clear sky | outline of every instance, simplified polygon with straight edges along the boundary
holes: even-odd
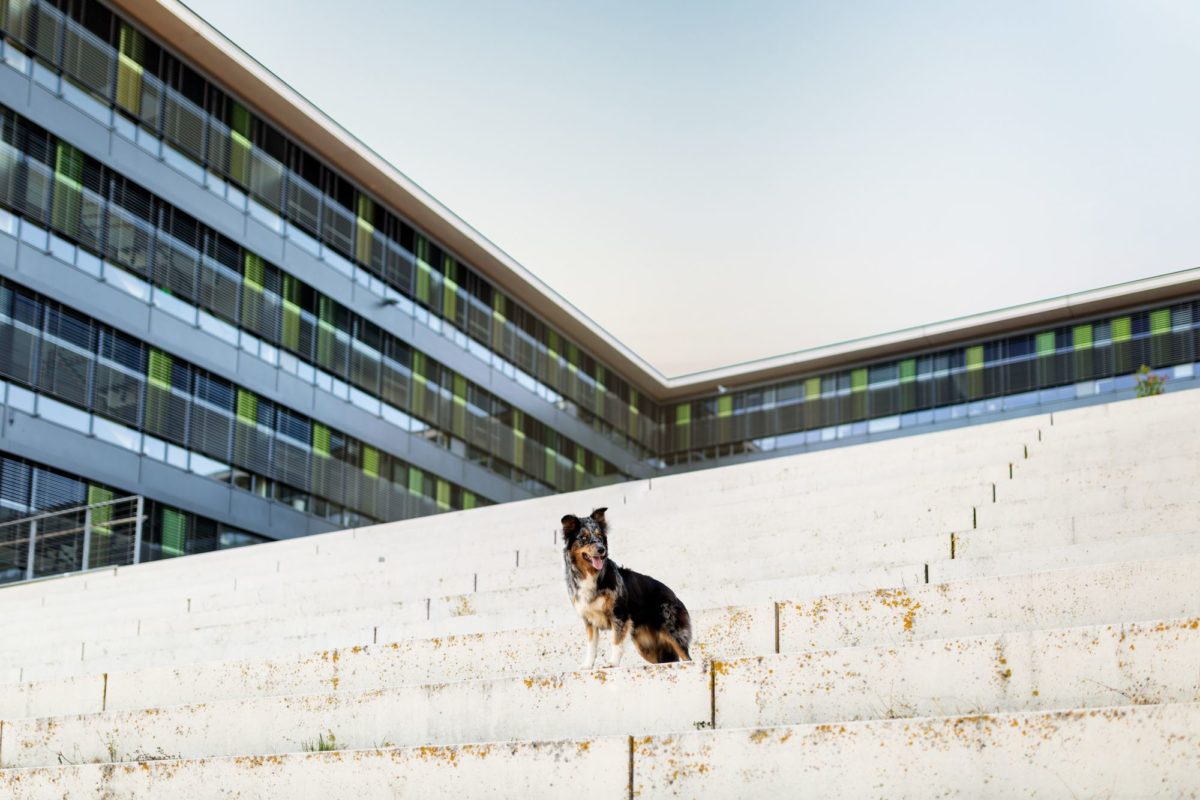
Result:
[[[188,0],[192,8],[660,370],[671,376],[1200,265],[1200,2],[1083,0],[984,2],[693,2],[430,0],[426,1]]]

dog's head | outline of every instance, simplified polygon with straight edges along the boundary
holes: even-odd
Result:
[[[598,508],[585,518],[572,515],[564,516],[561,520],[565,550],[578,569],[586,576],[601,571],[608,556],[607,541],[607,525],[605,517],[606,508]]]

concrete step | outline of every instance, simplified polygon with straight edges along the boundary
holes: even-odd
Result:
[[[1014,631],[1118,623],[1125,620],[1166,619],[1200,615],[1200,596],[1179,589],[1193,584],[1200,565],[1200,556],[1193,555],[1154,560],[1146,560],[961,581],[825,597],[779,605],[780,648],[783,653],[854,646],[879,646],[920,640],[995,634]]]
[[[19,679],[28,682],[0,687],[0,697],[11,703],[1,713],[23,716],[57,714],[69,697],[88,697],[81,711],[179,704],[215,691],[234,697],[323,691],[327,688],[364,691],[377,686],[413,682],[438,682],[571,669],[581,661],[584,650],[582,628],[577,619],[558,627],[523,628],[388,641],[377,645],[320,648],[234,660],[211,648],[154,651],[129,659],[131,666],[105,674],[91,662],[56,661],[30,667]],[[775,651],[775,607],[767,603],[750,606],[698,610],[693,614],[694,658],[732,658]]]
[[[1013,631],[991,636],[920,640],[896,646],[860,647],[762,656],[714,663],[714,716],[718,728],[1024,711],[1200,701],[1200,618],[1190,618],[1049,630]]]
[[[329,646],[340,646],[460,633],[578,623],[560,581],[531,588],[465,595],[422,602],[373,605],[299,617],[282,606],[275,615],[265,617],[229,615],[218,622],[197,626],[184,615],[170,629],[158,624],[152,632],[139,636],[133,620],[116,621],[113,627],[88,632],[76,641],[65,640],[59,631],[26,632],[18,643],[0,654],[0,664],[37,663],[45,651],[56,661],[68,652],[80,660],[109,660],[116,657],[176,648],[212,647],[217,649],[249,647],[291,636],[316,636],[324,632],[337,637]],[[794,576],[728,585],[714,584],[675,588],[690,611],[789,597],[800,598],[879,587],[901,587],[921,582],[924,565],[896,567],[856,569],[844,572]]]
[[[601,739],[575,739],[546,742],[514,742],[402,748],[381,747],[358,751],[300,752],[268,757],[254,755],[186,761],[167,758],[156,750],[137,762],[72,765],[31,769],[0,769],[0,788],[11,800],[43,800],[47,798],[126,800],[157,797],[196,800],[261,797],[284,797],[296,800],[353,797],[357,800],[393,800],[398,797],[508,798],[563,797],[628,798],[629,790],[630,741],[628,735]]]
[[[1142,706],[1127,705],[1098,709],[1008,713],[674,733],[633,738],[633,795],[639,798],[682,797],[728,798],[797,796],[873,798],[989,797],[1190,797],[1200,791],[1200,703]]]
[[[1036,553],[1044,549],[1070,544],[1102,543],[1123,541],[1161,533],[1185,533],[1200,528],[1200,502],[1183,505],[1168,505],[1146,510],[1047,518],[1039,521],[1021,522],[954,533],[955,556],[967,559],[986,557],[1008,552],[1023,552]]]
[[[352,750],[386,741],[399,746],[610,735],[636,731],[736,727],[968,713],[977,714],[1066,707],[1079,709],[1122,703],[1146,704],[1194,701],[1200,694],[1200,677],[1193,668],[1200,660],[1200,632],[1194,619],[915,643],[899,648],[866,648],[699,663],[547,674],[456,682],[231,700],[221,696],[188,705],[6,721],[0,763],[13,768],[124,759],[159,748],[180,758],[294,752],[302,743],[299,732],[318,732]]]
[[[683,732],[570,740],[394,748],[189,760],[154,758],[136,762],[0,770],[0,784],[14,800],[51,797],[103,797],[115,800],[155,796],[203,799],[237,796],[283,796],[300,800],[351,795],[362,800],[383,800],[405,795],[505,798],[580,796],[614,798],[793,796],[799,790],[819,796],[858,797],[1000,796],[1087,797],[1190,796],[1196,794],[1200,760],[1200,703],[1070,710]]]
[[[1165,559],[1170,557],[1200,555],[1200,527],[1178,533],[1146,533],[1139,529],[1106,538],[1092,538],[1086,529],[1078,533],[1066,526],[1045,532],[1041,537],[1041,548],[1035,551],[1021,549],[1021,544],[1005,537],[1011,531],[993,532],[971,532],[955,535],[956,545],[960,557],[929,562],[930,582],[936,583],[1106,564],[1116,564],[1144,559]]]

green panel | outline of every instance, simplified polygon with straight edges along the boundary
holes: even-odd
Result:
[[[164,508],[162,518],[161,544],[163,553],[175,556],[180,556],[184,554],[187,525],[187,518],[184,513],[170,508]]]
[[[804,385],[805,389],[804,395],[806,400],[811,399],[815,399],[819,397],[821,393],[820,384],[820,377],[812,378],[806,380]]]
[[[915,359],[907,359],[900,362],[899,367],[899,375],[901,383],[906,383],[914,381],[916,377]]]
[[[544,446],[544,474],[547,482],[555,486],[557,477],[557,464],[556,453],[554,449],[548,446]]]
[[[1089,324],[1077,326],[1073,329],[1073,345],[1075,350],[1083,350],[1090,349],[1093,345],[1093,326]]]
[[[852,392],[861,392],[866,390],[868,383],[868,372],[866,368],[856,369],[851,372],[851,388]]]
[[[362,459],[363,463],[362,471],[367,475],[373,477],[379,477],[379,452],[376,448],[363,444],[363,455]]]
[[[82,153],[70,145],[60,141],[56,145],[54,190],[52,204],[52,226],[71,235],[77,235],[82,207],[82,185],[84,162]]]
[[[334,345],[336,337],[333,322],[334,316],[332,299],[321,296],[318,301],[317,350],[318,363],[327,369],[338,367],[334,363]]]
[[[1036,342],[1037,352],[1039,356],[1053,355],[1056,349],[1055,342],[1055,333],[1051,331],[1038,334],[1036,338]]]
[[[355,255],[361,263],[366,264],[370,263],[371,244],[375,228],[372,222],[374,218],[374,206],[372,200],[361,193],[356,197],[357,203]]]
[[[1160,334],[1169,332],[1171,328],[1170,309],[1153,310],[1150,314],[1150,330],[1151,334]]]
[[[256,395],[240,387],[237,389],[236,410],[237,417],[240,422],[250,425],[256,425],[258,418],[257,414],[258,408],[258,399]]]
[[[513,464],[519,469],[524,469],[525,434],[523,431],[523,415],[514,409],[513,412],[513,424],[512,422],[514,440],[513,445]]]
[[[249,185],[250,159],[252,127],[252,118],[250,112],[243,105],[231,100],[230,166],[230,176],[244,185]]]
[[[151,384],[165,390],[169,390],[171,386],[172,364],[172,357],[159,350],[152,348],[149,353],[148,378]]]
[[[980,345],[966,348],[966,367],[968,371],[973,371],[982,369],[984,364],[984,348]]]
[[[449,483],[442,479],[438,479],[436,491],[437,495],[436,500],[439,509],[446,510],[450,509],[451,505],[451,488]]]
[[[249,286],[261,292],[264,286],[264,263],[261,257],[249,251],[244,251],[244,283]]]
[[[733,409],[733,399],[732,395],[727,394],[717,397],[718,415],[720,417],[727,417],[732,415]]]
[[[315,453],[326,458],[330,457],[331,438],[329,428],[322,424],[314,422],[312,429],[313,449]]]
[[[429,254],[429,243],[424,237],[418,234],[415,241],[416,259],[417,270],[416,275],[417,280],[416,291],[417,299],[423,303],[430,304],[430,274],[432,270],[428,262]]]
[[[1127,316],[1118,318],[1112,319],[1112,340],[1115,342],[1121,342],[1131,340],[1131,318]]]
[[[676,406],[676,426],[685,426],[690,424],[691,418],[691,407],[690,403],[683,403]]]
[[[92,509],[91,519],[93,528],[93,532],[97,532],[105,535],[111,534],[111,530],[107,525],[113,518],[113,507],[109,505]],[[111,502],[114,498],[114,491],[89,483],[87,491],[87,504],[92,505]]]
[[[410,493],[421,496],[424,496],[424,474],[420,469],[413,467],[409,467],[408,488]]]
[[[476,507],[476,496],[472,492],[464,490],[462,494],[463,498],[463,509],[469,510]]]
[[[457,319],[457,284],[449,278],[445,278],[443,284],[442,315],[446,318],[452,320]]]
[[[431,269],[424,261],[418,260],[416,275],[417,279],[416,292],[417,299],[423,303],[429,304],[431,292],[431,284],[430,277]]]
[[[141,107],[144,48],[144,39],[139,32],[123,22],[120,25],[119,35],[116,102],[120,107],[140,117]]]
[[[283,295],[282,344],[286,347],[295,350],[299,349],[301,310],[298,304],[299,294],[299,284],[293,276],[285,274],[283,278]]]

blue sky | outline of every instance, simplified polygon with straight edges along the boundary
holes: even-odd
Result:
[[[680,374],[1200,265],[1200,4],[1188,2],[703,2],[356,2],[333,5],[312,0],[189,0],[192,8],[662,371]]]

